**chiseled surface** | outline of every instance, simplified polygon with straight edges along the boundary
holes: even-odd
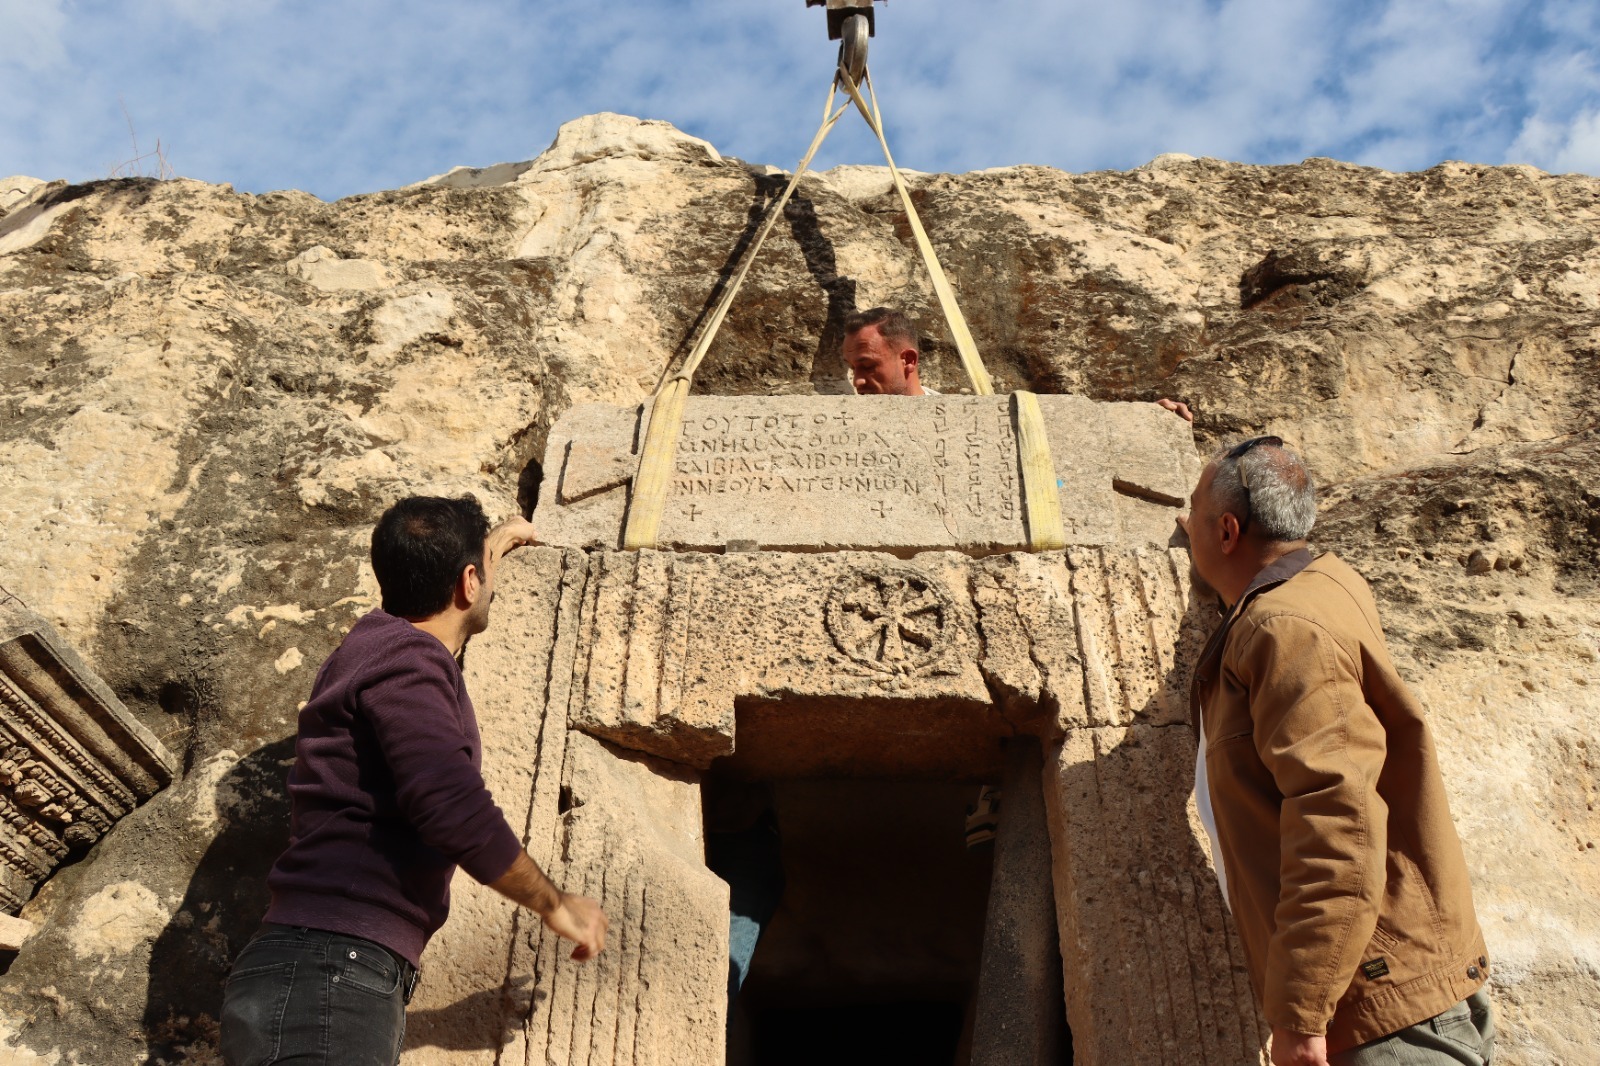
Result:
[[[0,978],[0,1041],[47,1059],[171,1061],[211,1046],[220,974],[259,918],[260,877],[282,834],[285,743],[297,706],[344,627],[375,601],[366,541],[380,509],[401,493],[473,491],[507,514],[529,496],[555,420],[578,403],[634,408],[652,391],[662,366],[685,348],[730,252],[781,180],[662,124],[598,115],[571,123],[539,159],[327,204],[301,192],[244,195],[220,185],[143,179],[76,185],[8,179],[0,196],[0,582],[62,631],[112,690],[180,758],[182,777],[101,840],[90,860],[59,872],[23,912],[40,930]],[[1600,180],[1454,163],[1401,175],[1325,160],[1274,168],[1166,156],[1134,171],[1075,175],[1033,166],[907,179],[1001,393],[1021,387],[1101,401],[1147,402],[1165,394],[1191,402],[1204,452],[1242,433],[1278,432],[1304,449],[1325,490],[1317,546],[1336,549],[1373,581],[1398,663],[1430,711],[1493,955],[1506,1064],[1557,1064],[1584,1060],[1600,1019],[1593,722],[1600,716],[1600,448],[1591,398],[1600,389]],[[925,380],[950,396],[962,388],[961,371],[881,168],[849,167],[804,180],[696,379],[705,395],[838,393],[843,315],[899,301],[925,324]],[[972,582],[975,602],[1016,603],[1017,626],[995,631],[1014,648],[1021,628],[1070,623],[1088,572],[989,559]],[[1088,734],[1130,727],[1140,704],[1122,677],[1094,677],[1075,700],[1051,682],[1062,718]],[[990,693],[1025,706],[1053,677],[1076,669],[1064,649],[1033,663],[1010,654],[989,676]],[[104,954],[79,959],[55,930],[121,914]],[[1125,590],[1095,623],[1096,640],[1129,637]],[[1148,728],[1176,747],[1182,728]],[[1137,653],[1157,671],[1160,643]]]
[[[1053,878],[1064,965],[1066,1010],[1077,1060],[1099,1063],[1264,1063],[1269,1029],[1255,1008],[1241,951],[1204,852],[1185,781],[1193,783],[1194,737],[1187,727],[1163,728],[1134,725],[1076,730],[1045,756],[1045,794],[1051,829]]]
[[[1093,548],[972,559],[956,552],[929,552],[903,560],[881,553],[743,552],[725,555],[646,551],[589,554],[589,584],[577,619],[582,698],[571,710],[572,726],[626,747],[699,768],[730,754],[741,772],[757,777],[940,775],[997,781],[1003,766],[1002,739],[1021,731],[1053,739],[1074,728],[1189,722],[1183,680],[1204,639],[1203,612],[1189,610],[1185,556],[1180,549]]]

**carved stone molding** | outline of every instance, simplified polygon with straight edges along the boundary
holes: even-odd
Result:
[[[178,764],[156,737],[136,721],[120,701],[44,619],[13,602],[0,604],[0,912],[14,915],[63,859],[94,844],[116,821],[171,782]]]

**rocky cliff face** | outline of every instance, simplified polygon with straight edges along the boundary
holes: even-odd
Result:
[[[24,912],[42,928],[0,979],[0,1061],[205,1061],[223,972],[265,905],[261,877],[284,832],[281,786],[297,706],[342,630],[375,601],[365,548],[375,514],[405,492],[476,492],[500,513],[531,507],[550,424],[575,401],[639,402],[690,336],[781,180],[662,124],[598,115],[571,123],[540,158],[329,204],[297,191],[251,196],[194,181],[0,182],[0,585],[52,620],[184,764],[182,781],[115,828],[88,859],[58,875]],[[1272,431],[1302,446],[1325,489],[1316,545],[1337,550],[1375,583],[1397,658],[1432,711],[1492,950],[1508,1063],[1577,1063],[1600,1020],[1600,870],[1592,725],[1600,716],[1600,439],[1600,179],[1454,164],[1402,175],[1321,160],[1273,168],[1165,156],[1136,171],[1074,175],[1037,167],[912,177],[914,195],[998,386],[1129,401],[1175,395],[1195,406],[1201,442]],[[929,383],[951,392],[965,384],[885,171],[851,166],[807,179],[754,269],[696,382],[704,393],[840,392],[839,323],[852,309],[899,302],[925,323]],[[491,1061],[445,1043],[415,1050],[410,1061]]]

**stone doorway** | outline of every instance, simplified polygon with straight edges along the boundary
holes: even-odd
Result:
[[[702,790],[709,867],[731,884],[734,911],[764,912],[764,893],[781,891],[730,1013],[729,1066],[796,1062],[1055,1063],[1070,1061],[1038,740],[1016,733],[1012,718],[991,703],[955,699],[881,700],[738,700],[735,753],[712,762]],[[968,838],[968,817],[983,785],[1006,788],[997,831]]]
[[[968,1064],[993,851],[992,841],[968,849],[963,830],[966,811],[978,786],[926,780],[854,779],[791,780],[770,783],[786,881],[782,899],[756,951],[747,981],[733,1009],[727,1062],[732,1066],[778,1066],[791,1062],[878,1063],[892,1061]]]
[[[507,561],[505,615],[518,618],[469,660],[488,675],[518,679],[506,703],[533,712],[525,737],[538,743],[529,845],[557,878],[599,898],[612,918],[616,947],[591,967],[571,967],[550,938],[509,930],[508,981],[534,997],[516,1027],[528,1062],[724,1063],[730,904],[727,885],[706,867],[703,785],[712,767],[735,767],[755,781],[1030,781],[1037,817],[1001,819],[1000,829],[1032,826],[1015,844],[1016,863],[996,861],[989,894],[1019,904],[1000,936],[987,916],[984,943],[1001,949],[992,971],[1017,977],[1001,1009],[977,1014],[973,1036],[987,1019],[1012,1031],[1067,1016],[1075,1062],[1111,1066],[1123,1063],[1259,1063],[1265,1041],[1206,856],[1187,807],[1195,751],[1181,679],[1206,636],[1206,616],[1188,608],[1185,557],[1163,548],[1106,548],[974,558],[944,551],[899,559],[875,553],[623,553],[540,550]],[[890,618],[891,591],[900,645],[877,658]],[[475,934],[460,952],[505,952]],[[1060,959],[1028,954],[1054,934]],[[1056,1062],[1028,1051],[1000,1062]]]
[[[560,470],[554,503],[541,503],[541,528],[569,549],[518,554],[523,600],[504,605],[526,633],[504,670],[529,694],[539,758],[528,822],[535,856],[559,879],[603,900],[617,946],[590,967],[563,967],[557,944],[513,931],[507,978],[534,990],[522,1023],[523,1060],[623,1064],[725,1062],[730,894],[707,864],[705,781],[727,771],[774,788],[774,800],[823,824],[857,786],[907,789],[929,782],[963,790],[998,781],[1007,796],[984,899],[959,908],[968,923],[982,910],[976,999],[998,1007],[972,1012],[971,948],[953,975],[917,985],[918,973],[836,976],[828,997],[810,995],[808,957],[797,949],[754,965],[749,1000],[765,1039],[786,1043],[866,1005],[882,1016],[890,993],[934,1030],[963,1002],[955,1045],[925,1061],[959,1061],[966,1030],[973,1063],[1059,1063],[1068,1032],[1077,1063],[1257,1063],[1265,1038],[1188,804],[1195,748],[1183,682],[1213,620],[1188,593],[1186,556],[1167,541],[1198,460],[1170,417],[1132,405],[1062,409],[1052,432],[1070,544],[1064,551],[1008,552],[1023,519],[1012,496],[949,497],[957,488],[988,485],[984,455],[1014,455],[1001,409],[969,401],[905,409],[927,423],[895,462],[931,464],[890,499],[855,498],[889,484],[833,477],[825,511],[813,513],[759,495],[794,482],[748,477],[682,501],[666,540],[687,551],[612,551],[625,509],[638,413],[589,407],[551,437],[546,467]],[[774,419],[867,419],[862,431],[899,441],[880,420],[891,407],[823,409],[812,398]],[[743,426],[751,413],[705,410],[698,426]],[[901,856],[902,869],[934,869],[927,857]],[[722,436],[684,452],[723,454]],[[916,834],[930,834],[946,816],[927,813]],[[863,460],[841,442],[840,470]],[[518,591],[511,567],[501,589]],[[805,460],[835,466],[829,452]]]

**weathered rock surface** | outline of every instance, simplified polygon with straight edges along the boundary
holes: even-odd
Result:
[[[327,204],[300,192],[250,196],[195,182],[0,183],[0,583],[58,626],[149,729],[183,757],[183,779],[115,827],[88,859],[58,873],[22,913],[38,929],[0,978],[0,1039],[20,1062],[208,1061],[222,974],[264,907],[262,876],[283,834],[287,738],[316,667],[376,591],[363,561],[372,517],[400,493],[476,491],[500,512],[531,506],[552,424],[575,403],[639,404],[691,332],[779,179],[664,126],[608,116],[572,123],[540,159]],[[1270,168],[1166,157],[1133,172],[1072,175],[1037,167],[912,177],[914,196],[998,386],[1121,402],[1176,395],[1194,404],[1203,447],[1243,432],[1276,432],[1301,445],[1326,487],[1316,544],[1339,551],[1375,583],[1398,661],[1432,713],[1495,964],[1506,1063],[1583,1063],[1600,1016],[1593,724],[1600,715],[1600,443],[1592,399],[1600,385],[1600,179],[1454,164],[1399,175],[1323,160]],[[928,383],[958,392],[961,373],[884,172],[855,166],[805,180],[700,371],[697,392],[723,394],[840,392],[839,323],[852,309],[898,301],[924,322]],[[541,1061],[559,1028],[514,1036],[474,1029],[472,1006],[564,987],[552,956],[500,902],[465,885],[417,1025],[407,1062]],[[488,757],[503,804],[526,807],[530,836],[553,862],[565,833],[581,857],[599,855],[601,800],[563,829],[558,766],[585,766],[549,733],[536,759],[527,745],[527,669],[485,676],[468,662],[488,732],[509,738]],[[661,873],[667,920],[687,937],[709,935],[689,868],[664,858],[694,847],[694,828],[656,829],[617,868]],[[1144,753],[1177,749],[1184,730],[1111,722],[1072,735],[1139,770]],[[651,766],[593,760],[592,793],[676,796],[685,786]],[[528,962],[470,965],[482,922],[513,928]],[[1057,832],[1102,832],[1059,802],[1049,812]],[[1063,754],[1060,795],[1100,787]],[[1141,888],[1157,904],[1201,891],[1187,881]],[[600,969],[562,1002],[604,1004]],[[1096,874],[1058,855],[1057,885]],[[532,564],[518,571],[527,596],[559,595],[534,577]],[[1075,1039],[1113,1042],[1073,1018]],[[1134,929],[1082,932],[1139,942]]]

